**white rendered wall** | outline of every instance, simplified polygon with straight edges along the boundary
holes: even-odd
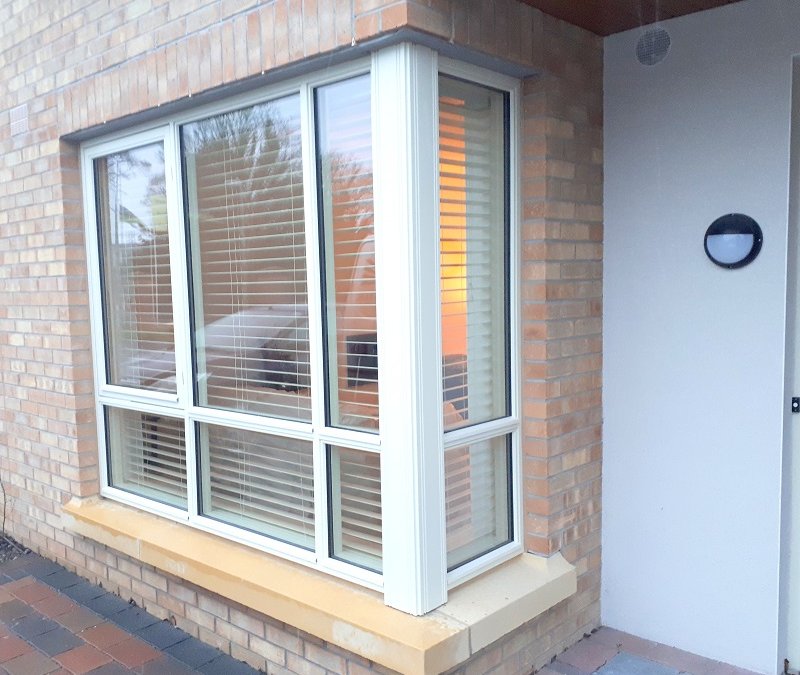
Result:
[[[778,672],[778,645],[781,477],[783,441],[785,315],[792,55],[800,53],[800,3],[796,0],[749,0],[741,3],[663,23],[673,40],[667,58],[655,67],[642,66],[635,57],[639,29],[613,36],[605,41],[604,451],[602,620],[607,625],[763,673]],[[702,251],[705,228],[716,218],[732,211],[754,216],[765,233],[760,257],[746,269],[730,271],[713,266]]]

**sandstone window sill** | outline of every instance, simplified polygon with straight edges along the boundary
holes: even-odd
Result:
[[[526,553],[450,591],[447,604],[422,617],[415,617],[385,606],[381,594],[193,528],[108,500],[96,497],[72,500],[62,507],[66,529],[106,545],[129,556],[394,670],[411,674],[437,674],[459,664],[493,642],[576,592],[576,569],[558,554],[547,559]]]

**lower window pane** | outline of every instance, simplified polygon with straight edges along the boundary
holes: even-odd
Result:
[[[330,480],[331,556],[379,572],[382,568],[382,532],[380,454],[354,450],[331,445],[329,449]]]
[[[198,428],[202,467],[202,512],[209,517],[277,539],[313,550],[315,537],[314,508],[313,450],[311,442],[209,424],[200,424]]]
[[[503,436],[445,450],[445,485],[447,552],[448,571],[510,541],[512,532],[510,502],[510,465],[509,458],[510,436]]]
[[[153,499],[181,508],[187,507],[186,460],[183,420],[153,414],[106,407],[109,463],[109,481],[112,486],[145,497]]]

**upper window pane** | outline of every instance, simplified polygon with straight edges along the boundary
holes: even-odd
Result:
[[[373,189],[370,80],[367,75],[318,88],[316,92],[316,113],[320,217],[324,256],[324,319],[326,334],[326,364],[329,425],[374,431],[378,426],[378,380],[373,221]]]
[[[439,84],[440,240],[441,305],[443,352],[444,425],[446,430],[499,418],[509,413],[509,381],[507,364],[509,351],[508,300],[508,226],[507,94],[440,75]]]
[[[170,392],[176,392],[173,322],[163,144],[155,143],[94,160],[99,234],[101,245],[102,285],[106,346],[107,383]]]
[[[299,99],[296,95],[185,125],[181,131],[186,203],[190,228],[194,304],[193,313],[196,378],[199,405],[253,412],[289,419],[306,420],[311,419],[307,298]]]

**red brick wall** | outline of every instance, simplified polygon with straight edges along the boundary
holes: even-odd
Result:
[[[61,140],[63,135],[161,105],[406,25],[542,72],[524,83],[522,138],[522,287],[525,545],[528,550],[547,555],[559,550],[579,568],[578,594],[490,647],[457,673],[527,672],[598,624],[600,552],[602,213],[602,40],[513,0],[274,0],[135,0],[110,7],[107,0],[0,3],[0,183],[0,472],[8,491],[8,527],[23,543],[164,616],[174,615],[181,627],[260,667],[283,668],[291,672],[366,672],[372,665],[316,639],[224,603],[220,599],[61,529],[60,505],[71,497],[97,493],[98,477],[78,148]]]

